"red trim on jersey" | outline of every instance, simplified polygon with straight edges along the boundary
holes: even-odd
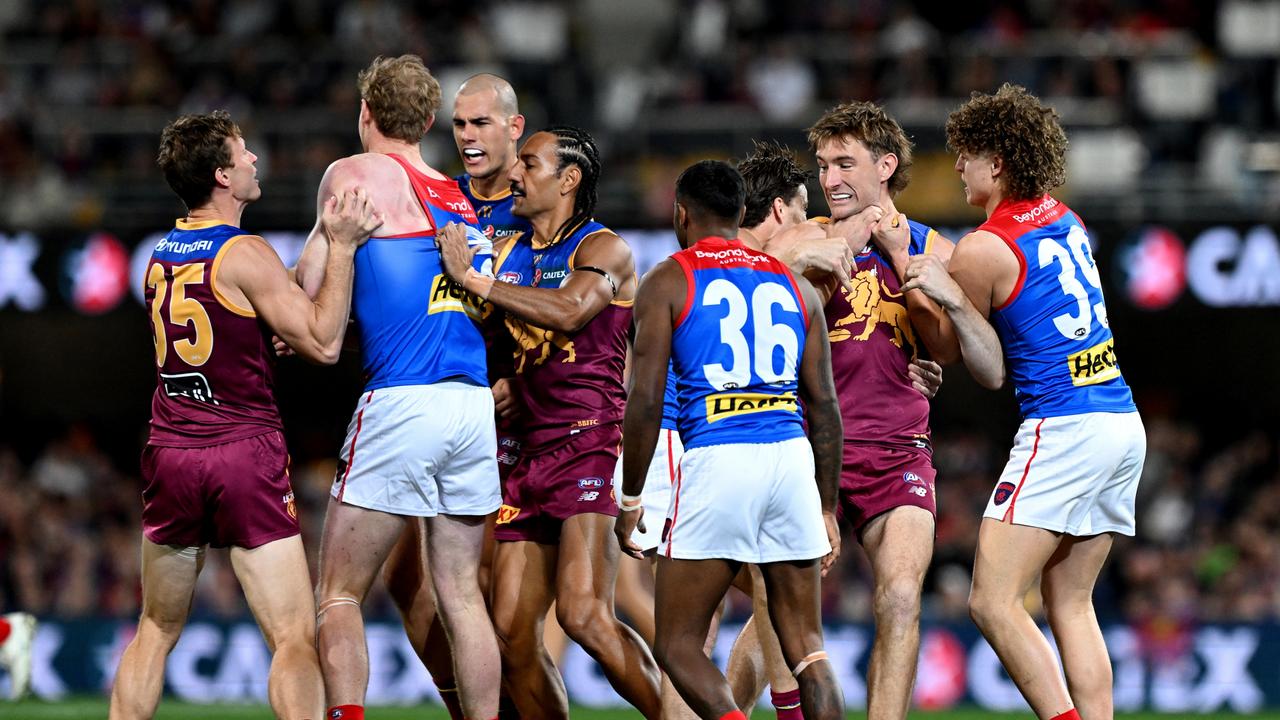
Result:
[[[667,541],[666,557],[671,559],[671,550],[673,546],[674,535],[678,521],[678,517],[680,493],[682,486],[682,467],[677,464],[675,475],[675,497],[671,525],[667,532]]]
[[[804,324],[807,332],[810,328],[811,318],[808,312],[804,297],[793,274],[787,266],[780,261],[774,259],[774,265],[781,269],[781,274],[785,275],[790,283],[794,293],[799,303]]]
[[[1005,309],[1017,299],[1024,287],[1028,271],[1027,266],[1027,261],[1023,252],[1016,242],[1004,236],[1000,236],[1002,239],[1015,255],[1019,263],[1019,275],[1014,287],[1007,298],[1001,303],[991,308],[997,311]]]
[[[364,405],[360,410],[357,415],[356,429],[353,435],[346,466],[337,497],[337,502],[342,502],[346,484],[353,465],[355,453],[359,435],[361,431],[363,414],[369,403],[375,391],[371,390],[366,397]]]
[[[438,179],[430,177],[411,165],[408,160],[396,154],[386,154],[406,171],[415,194],[420,203],[432,206],[442,211],[460,215],[468,222],[478,225],[478,218],[472,205],[455,180],[448,178]],[[435,223],[428,213],[428,222]]]
[[[1038,451],[1038,446],[1040,439],[1040,431],[1045,419],[1041,419],[1037,425],[1035,431],[1035,438],[1032,452],[1024,468],[1024,472],[1013,494],[1010,499],[1010,505],[1000,522],[1012,522],[1016,500],[1020,491],[1028,476],[1030,467]]]
[[[684,307],[674,323],[673,330],[679,327],[688,316],[694,303],[695,287],[695,283],[693,269],[688,258],[683,252],[672,255],[683,270],[686,282],[686,289]]]

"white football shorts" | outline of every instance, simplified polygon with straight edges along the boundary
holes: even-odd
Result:
[[[816,482],[812,451],[808,438],[802,437],[774,443],[713,445],[686,450],[678,466],[675,486],[658,550],[660,555],[675,559],[725,559],[757,564],[762,563],[817,559],[832,551],[826,534]]]
[[[632,540],[646,553],[658,547],[662,528],[669,506],[676,473],[684,451],[678,431],[662,428],[660,432],[656,447],[646,475],[645,485],[641,496],[645,531],[641,532],[638,527],[633,533]],[[620,456],[615,472],[614,487],[620,489],[622,485],[622,457]]]
[[[1112,532],[1131,536],[1135,534],[1135,497],[1145,458],[1146,440],[1144,427],[1137,412],[1119,413],[1098,412],[1057,417],[1025,419],[1018,429],[1008,462],[989,500],[983,517],[1083,537]]]
[[[347,430],[331,495],[340,502],[399,515],[433,517],[439,514],[478,516],[495,511],[501,506],[493,400],[490,388],[459,382],[444,382],[427,385],[413,385],[382,388],[363,393]]]

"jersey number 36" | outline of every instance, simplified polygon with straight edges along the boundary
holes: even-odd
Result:
[[[750,309],[742,288],[727,279],[718,278],[708,284],[703,294],[702,306],[727,305],[727,313],[720,321],[720,342],[729,348],[732,360],[728,368],[722,363],[710,363],[703,366],[706,379],[711,386],[721,389],[743,388],[751,384],[752,372],[767,384],[785,383],[796,380],[796,365],[799,354],[799,337],[790,325],[773,323],[773,307],[778,306],[785,312],[801,314],[795,297],[778,282],[765,282],[755,286],[750,299]],[[782,350],[782,368],[776,368],[775,356],[777,348]],[[744,331],[750,318],[751,322],[751,347]]]

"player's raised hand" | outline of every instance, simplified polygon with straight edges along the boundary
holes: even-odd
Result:
[[[829,235],[844,238],[855,255],[863,250],[870,239],[873,231],[885,214],[884,210],[880,205],[873,204],[868,206],[858,213],[846,219],[827,225]]]
[[[823,517],[828,539],[831,546],[831,552],[822,559],[821,564],[821,576],[826,577],[831,567],[833,567],[840,555],[841,551],[841,537],[835,513],[823,511]]]
[[[891,201],[883,217],[878,221],[873,230],[872,238],[875,243],[885,255],[891,258],[907,255],[911,237],[910,228],[905,215],[897,211]]]
[[[932,399],[938,391],[942,383],[942,366],[930,360],[919,358],[908,364],[908,376],[914,388],[927,398]]]
[[[644,532],[643,514],[644,510],[641,504],[630,511],[619,506],[619,514],[615,523],[615,532],[622,552],[637,559],[644,559],[643,551],[632,539],[632,535],[637,528]]]
[[[326,201],[321,218],[324,230],[331,243],[358,246],[364,243],[383,223],[383,215],[377,211],[364,188],[358,187],[344,191],[340,196],[332,196]]]
[[[803,222],[781,230],[766,242],[764,251],[782,261],[794,271],[803,274],[813,271],[834,275],[845,287],[850,287],[850,277],[853,260],[853,252],[843,237],[829,236],[826,225],[815,222]]]
[[[448,223],[436,233],[436,241],[440,252],[442,265],[445,272],[451,279],[460,284],[464,281],[467,271],[472,265],[473,259],[480,248],[469,245],[465,227],[457,223]]]
[[[920,290],[945,310],[951,311],[960,307],[966,300],[964,292],[951,276],[942,261],[933,253],[912,256],[908,263],[904,277],[906,281],[900,289],[904,293],[913,290]]]

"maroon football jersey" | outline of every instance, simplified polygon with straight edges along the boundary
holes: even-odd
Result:
[[[153,397],[150,445],[177,447],[206,447],[282,429],[274,394],[274,355],[270,331],[259,321],[253,309],[239,307],[217,293],[213,280],[227,251],[246,234],[229,224],[212,221],[193,223],[179,220],[175,229],[155,246],[145,277],[145,298],[152,328],[157,368],[157,386]]]
[[[507,325],[518,346],[515,357],[516,385],[524,411],[524,450],[535,452],[573,434],[622,419],[626,398],[622,379],[632,312],[631,302],[614,301],[578,331],[568,335],[540,328],[508,315]],[[507,275],[511,282],[545,288],[557,288],[574,269],[574,253],[584,238],[607,228],[590,221],[561,241],[540,250],[533,250],[528,234],[515,241],[497,271],[500,278]]]
[[[911,324],[898,278],[892,267],[871,245],[857,256],[852,292],[842,287],[835,291],[825,307],[834,382],[839,394],[846,441],[929,448],[929,401],[913,387],[907,373],[908,364],[918,355],[919,344]]]

